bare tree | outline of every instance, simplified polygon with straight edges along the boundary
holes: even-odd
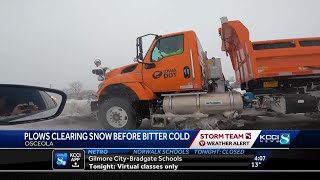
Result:
[[[95,97],[96,91],[92,90],[83,90],[81,93],[81,97],[88,99],[93,98]]]
[[[66,93],[69,100],[70,99],[75,99],[79,100],[95,98],[96,91],[93,90],[89,90],[83,89],[82,83],[78,81],[70,83],[69,88],[65,88],[61,90]]]
[[[70,88],[65,88],[60,91],[62,91],[67,94],[67,95],[71,93],[71,92]]]
[[[74,82],[70,84],[70,90],[73,95],[78,98],[79,98],[79,96],[81,92],[83,87],[81,82],[77,81],[78,82]]]

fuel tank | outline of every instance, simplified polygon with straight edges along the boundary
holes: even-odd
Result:
[[[224,93],[219,93],[191,94],[185,95],[181,94],[177,95],[165,96],[163,102],[163,109],[165,113],[180,114],[178,115],[198,113],[209,114],[217,114],[222,113],[228,111],[234,111],[243,112],[243,101],[241,93],[237,92],[222,92]]]

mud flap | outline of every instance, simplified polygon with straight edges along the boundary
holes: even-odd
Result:
[[[91,101],[90,107],[91,105],[91,111],[94,112],[98,111],[99,106],[98,105],[98,101]]]

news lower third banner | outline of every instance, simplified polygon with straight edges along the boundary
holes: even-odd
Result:
[[[32,131],[15,130],[8,131],[0,131],[0,148],[81,148],[168,148],[213,149],[248,149],[259,148],[263,149],[268,148],[320,148],[320,130],[259,130],[171,130],[137,130],[127,131],[123,130],[115,131],[56,131],[32,130]]]
[[[232,170],[291,170],[295,172],[299,170],[320,170],[320,166],[317,165],[320,160],[320,149],[250,149],[157,149],[109,149],[105,148],[94,149],[87,149],[0,149],[0,171],[20,170],[24,172],[29,171],[43,171],[62,170],[81,171],[85,170],[94,171],[109,171],[113,172],[117,170],[126,171],[141,170],[139,171],[159,170],[170,171],[168,170],[193,171]]]

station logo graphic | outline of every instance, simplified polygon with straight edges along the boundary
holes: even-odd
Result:
[[[282,145],[290,145],[290,134],[288,133],[283,133],[279,134],[272,134],[260,135],[260,142],[267,143],[278,143]]]
[[[290,143],[290,134],[284,133],[285,134],[280,134],[280,144],[287,145],[291,144]]]

